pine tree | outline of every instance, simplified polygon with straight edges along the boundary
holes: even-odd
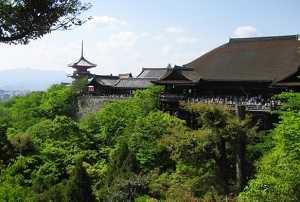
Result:
[[[73,172],[68,183],[67,192],[67,197],[68,201],[73,202],[91,202],[95,201],[95,198],[93,194],[91,186],[91,182],[88,174],[83,166],[83,162],[80,158],[77,162]]]

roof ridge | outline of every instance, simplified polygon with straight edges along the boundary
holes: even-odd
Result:
[[[163,70],[167,69],[167,67],[161,68],[153,68],[149,67],[147,68],[143,68],[143,70],[150,70],[148,69],[153,70],[153,69],[156,70],[160,70],[158,69]]]
[[[247,42],[262,41],[279,40],[297,40],[299,39],[298,35],[284,35],[282,36],[275,36],[261,37],[257,37],[241,38],[231,38],[229,39],[229,43],[242,42]]]

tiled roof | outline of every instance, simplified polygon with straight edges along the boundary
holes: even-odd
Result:
[[[177,66],[175,64],[174,68],[168,68],[167,72],[165,74],[160,80],[152,82],[157,84],[162,83],[171,83],[175,84],[186,83],[195,83],[199,82],[200,76],[197,72],[194,71],[194,68],[185,67]]]
[[[163,77],[166,72],[168,68],[143,68],[141,73],[136,77],[139,78],[154,78],[159,79]]]
[[[203,55],[184,66],[193,67],[198,74],[199,78],[210,81],[253,81],[272,82],[276,80],[280,80],[293,73],[296,72],[300,64],[300,54],[296,52],[300,44],[297,35],[292,35],[288,36],[262,37],[248,38],[230,39],[229,43],[223,45]]]
[[[116,84],[118,82],[119,78],[118,76],[106,75],[95,75],[92,79],[87,85],[95,85],[99,84],[105,86],[112,86]]]
[[[153,84],[150,82],[154,80],[151,78],[121,78],[116,84],[114,87],[117,88],[128,88],[139,89],[143,89],[147,88],[151,85]]]

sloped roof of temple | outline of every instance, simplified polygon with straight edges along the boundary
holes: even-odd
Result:
[[[150,82],[154,80],[151,78],[122,78],[115,84],[114,88],[118,88],[135,89],[143,89],[147,88],[151,85],[153,84]]]
[[[94,75],[94,77],[89,81],[87,85],[99,85],[99,84],[103,86],[111,86],[115,85],[118,81],[119,80],[119,76],[105,75]]]
[[[83,53],[83,41],[82,43],[81,56],[77,62],[69,64],[68,66],[71,67],[75,68],[78,67],[92,68],[98,66],[95,64],[90,62],[84,58]]]
[[[298,68],[300,64],[300,55],[297,51],[300,46],[300,42],[297,35],[291,35],[289,36],[259,37],[251,38],[238,38],[230,39],[229,42],[209,52],[189,63],[185,66],[193,67],[195,72],[197,72],[200,77],[199,79],[215,81],[248,81],[277,82],[298,71]]]
[[[95,85],[110,86],[114,88],[133,89],[145,89],[149,87],[149,86],[153,84],[151,82],[156,80],[164,76],[168,68],[143,68],[142,71],[136,78],[132,77],[132,73],[122,74],[117,75],[119,76],[105,75],[95,75],[92,79],[87,85]]]
[[[143,68],[140,74],[135,78],[120,78],[120,79],[117,84],[113,87],[115,88],[134,89],[145,89],[152,85],[152,81],[155,81],[163,77],[165,74],[168,68],[169,67],[165,68]]]
[[[179,66],[175,65],[174,68],[168,68],[165,74],[161,79],[157,81],[153,81],[153,83],[158,83],[156,84],[162,83],[179,84],[183,84],[188,83],[193,84],[198,83],[200,79],[200,75],[196,72],[195,73],[194,68],[187,67],[183,66]]]
[[[166,68],[143,68],[141,72],[137,77],[138,78],[152,78],[159,79],[163,77],[166,72],[168,68],[168,67]]]

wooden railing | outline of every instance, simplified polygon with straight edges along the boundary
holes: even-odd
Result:
[[[96,99],[105,100],[123,100],[130,99],[134,98],[132,96],[116,95],[110,95],[98,96],[86,95],[83,97],[88,98]]]
[[[262,111],[266,111],[277,108],[281,106],[281,104],[277,104],[277,101],[272,100],[268,102],[263,104],[261,103],[251,103],[238,101],[236,102],[231,100],[229,101],[225,101],[224,99],[217,101],[211,101],[214,100],[209,98],[204,99],[200,98],[191,98],[187,96],[181,95],[164,94],[160,96],[160,100],[163,101],[179,101],[184,100],[188,102],[200,102],[208,104],[224,104],[233,109],[235,109],[236,105],[243,105],[245,106],[247,111],[253,111],[257,110]]]
[[[201,99],[197,99],[188,97],[183,95],[178,95],[164,94],[159,96],[160,101],[184,101],[184,100],[188,102],[200,102],[210,104],[224,104],[228,106],[229,108],[234,109],[236,108],[236,105],[243,105],[245,106],[247,111],[256,111],[254,110],[261,111],[267,111],[276,108],[280,107],[281,106],[275,103],[277,102],[271,101],[269,103],[261,104],[242,102],[226,101],[228,102],[223,101],[215,102],[210,99],[205,100]],[[120,100],[133,99],[133,95],[109,95],[97,96],[87,95],[83,97],[88,98],[104,100]]]

